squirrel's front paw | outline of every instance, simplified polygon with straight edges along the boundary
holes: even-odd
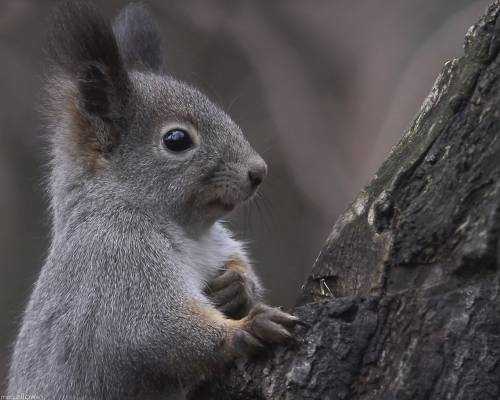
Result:
[[[263,304],[257,304],[251,310],[247,316],[241,321],[243,322],[242,329],[235,333],[235,345],[237,353],[254,353],[265,348],[266,346],[274,344],[284,344],[293,340],[293,336],[290,332],[291,328],[300,323],[300,320],[296,317],[280,310]]]
[[[237,319],[241,318],[247,315],[256,300],[256,290],[254,282],[247,275],[244,270],[240,270],[229,268],[219,276],[209,283],[206,291],[209,297],[217,308],[223,313],[230,318]]]

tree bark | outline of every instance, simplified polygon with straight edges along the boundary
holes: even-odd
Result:
[[[297,343],[287,348],[279,348],[266,358],[242,362],[234,367],[220,380],[205,384],[190,397],[198,399],[236,400],[285,399],[500,399],[500,274],[499,270],[500,192],[500,2],[496,1],[466,35],[464,57],[446,63],[431,92],[409,128],[377,173],[373,180],[337,221],[308,278],[294,312],[310,326],[296,328]]]

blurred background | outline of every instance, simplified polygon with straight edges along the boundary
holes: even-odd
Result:
[[[467,29],[484,11],[490,1],[456,0],[316,0],[253,0],[147,0],[164,31],[169,72],[176,77],[194,83],[230,113],[268,163],[270,174],[262,189],[264,200],[238,211],[229,221],[239,237],[249,241],[256,267],[266,286],[268,300],[275,305],[292,305],[304,279],[338,215],[370,179],[409,123],[427,94],[444,62],[461,54],[463,38]],[[43,127],[36,109],[43,96],[41,89],[45,66],[43,48],[52,1],[32,0],[0,0],[0,382],[4,376],[11,347],[23,308],[47,252],[50,224],[42,181],[47,161]],[[113,15],[126,1],[98,1],[105,14]]]

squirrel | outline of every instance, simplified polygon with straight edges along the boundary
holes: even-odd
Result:
[[[101,15],[86,1],[63,2],[55,11],[48,42],[52,76],[48,79],[46,113],[48,118],[51,163],[48,183],[52,220],[51,245],[25,311],[14,348],[8,378],[8,395],[63,400],[177,398],[203,379],[216,376],[237,359],[290,341],[298,318],[262,302],[262,288],[242,245],[219,220],[253,196],[267,173],[266,164],[246,140],[236,122],[198,90],[167,75],[163,61],[161,32],[144,5],[128,4],[112,22]]]

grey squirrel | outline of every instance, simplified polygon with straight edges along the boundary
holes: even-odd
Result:
[[[73,1],[61,4],[55,13],[48,48],[54,71],[48,85],[47,106],[51,145],[51,172],[49,184],[53,222],[51,247],[23,316],[9,371],[8,396],[33,395],[40,399],[128,399],[173,398],[201,378],[221,371],[233,360],[267,346],[287,342],[298,318],[261,303],[262,288],[241,245],[218,220],[253,195],[266,174],[266,164],[247,142],[238,126],[220,109],[197,90],[164,74],[161,35],[143,5],[128,5],[111,24],[84,1]]]

